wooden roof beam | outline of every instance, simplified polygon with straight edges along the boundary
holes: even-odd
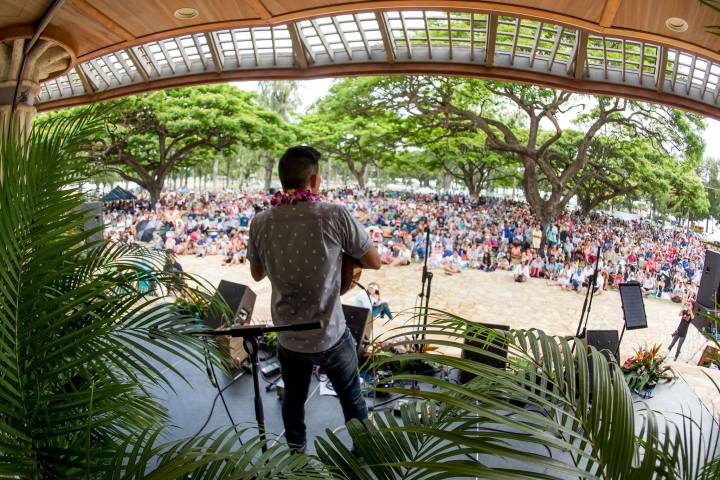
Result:
[[[485,63],[487,67],[492,67],[494,63],[494,58],[496,42],[496,38],[498,22],[498,17],[491,13],[488,16],[488,27],[486,39],[486,58]]]
[[[376,12],[375,15],[379,28],[387,58],[388,62],[395,62],[396,58],[395,51],[386,17],[383,12]]]
[[[575,59],[574,72],[574,76],[576,80],[580,80],[583,78],[585,66],[587,58],[588,32],[580,29],[578,36],[576,52]]]
[[[82,84],[86,94],[92,95],[95,91],[95,89],[89,80],[87,76],[79,64],[73,69],[78,76]]]
[[[298,66],[301,70],[307,69],[309,65],[307,54],[303,40],[302,40],[298,25],[295,22],[287,24],[291,40],[294,58]]]
[[[71,0],[72,5],[93,20],[100,24],[107,29],[125,40],[134,40],[136,37],[121,25],[85,0]]]
[[[605,27],[611,27],[613,23],[620,6],[623,0],[606,0],[599,24],[600,26]]]
[[[213,61],[214,69],[216,73],[221,73],[223,69],[223,64],[221,58],[215,39],[214,34],[207,31],[204,35]]]
[[[143,82],[148,82],[150,79],[148,74],[141,63],[139,59],[135,53],[132,48],[128,48],[124,50],[128,57],[131,62],[135,67],[138,74],[141,78]]]

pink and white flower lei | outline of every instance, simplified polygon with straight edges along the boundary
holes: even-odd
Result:
[[[300,202],[311,202],[320,201],[320,197],[316,194],[306,189],[291,189],[284,191],[279,191],[274,194],[270,200],[271,206],[275,206],[289,204],[294,205]]]

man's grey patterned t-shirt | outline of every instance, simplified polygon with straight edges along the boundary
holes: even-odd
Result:
[[[259,213],[251,222],[248,249],[248,260],[263,266],[272,285],[271,310],[274,325],[283,325],[313,321],[321,321],[323,329],[300,332],[279,332],[279,343],[288,350],[306,353],[314,353],[327,350],[338,342],[346,327],[339,294],[340,290],[342,257],[343,252],[357,259],[365,255],[371,246],[371,240],[361,225],[344,206],[320,202],[300,202],[295,205],[280,205]]]

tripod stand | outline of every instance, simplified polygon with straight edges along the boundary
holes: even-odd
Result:
[[[321,328],[321,322],[309,322],[297,324],[280,326],[269,326],[255,325],[241,326],[228,329],[212,330],[204,330],[196,332],[192,332],[193,335],[212,336],[222,336],[239,337],[243,338],[243,344],[245,349],[249,356],[253,380],[255,416],[261,441],[261,448],[264,453],[267,449],[265,431],[265,420],[259,381],[259,371],[260,367],[258,338],[266,333],[288,331],[295,331],[312,330]]]
[[[427,223],[424,263],[422,271],[422,282],[421,291],[418,296],[420,302],[421,314],[423,326],[423,330],[420,336],[421,340],[425,341],[425,331],[427,327],[432,280],[433,278],[433,273],[428,270],[428,258],[430,255],[430,227]],[[416,344],[416,350],[421,353],[424,351],[424,343],[421,341]]]
[[[597,250],[594,271],[588,280],[588,284],[579,322],[575,337],[578,338],[585,338],[586,335],[587,325],[593,301],[597,280],[600,256],[602,243],[599,242]]]

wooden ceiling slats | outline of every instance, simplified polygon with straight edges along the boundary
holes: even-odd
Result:
[[[665,47],[661,44],[579,28],[545,19],[495,13],[491,10],[418,9],[414,10],[377,10],[370,13],[355,11],[340,15],[318,16],[291,22],[186,33],[124,47],[89,59],[76,66],[76,77],[67,75],[44,85],[39,95],[40,106],[79,103],[167,86],[242,78],[303,78],[324,75],[355,75],[359,72],[374,73],[411,72],[468,74],[504,80],[516,80],[581,91],[595,90],[601,94],[628,91],[624,95],[637,98],[672,95],[668,103],[720,117],[720,110],[717,106],[720,62],[691,51]],[[617,11],[620,16],[626,2],[619,2]],[[476,60],[479,50],[484,52],[484,60]],[[374,55],[378,49],[384,50],[385,57]],[[655,81],[647,81],[650,74]]]

